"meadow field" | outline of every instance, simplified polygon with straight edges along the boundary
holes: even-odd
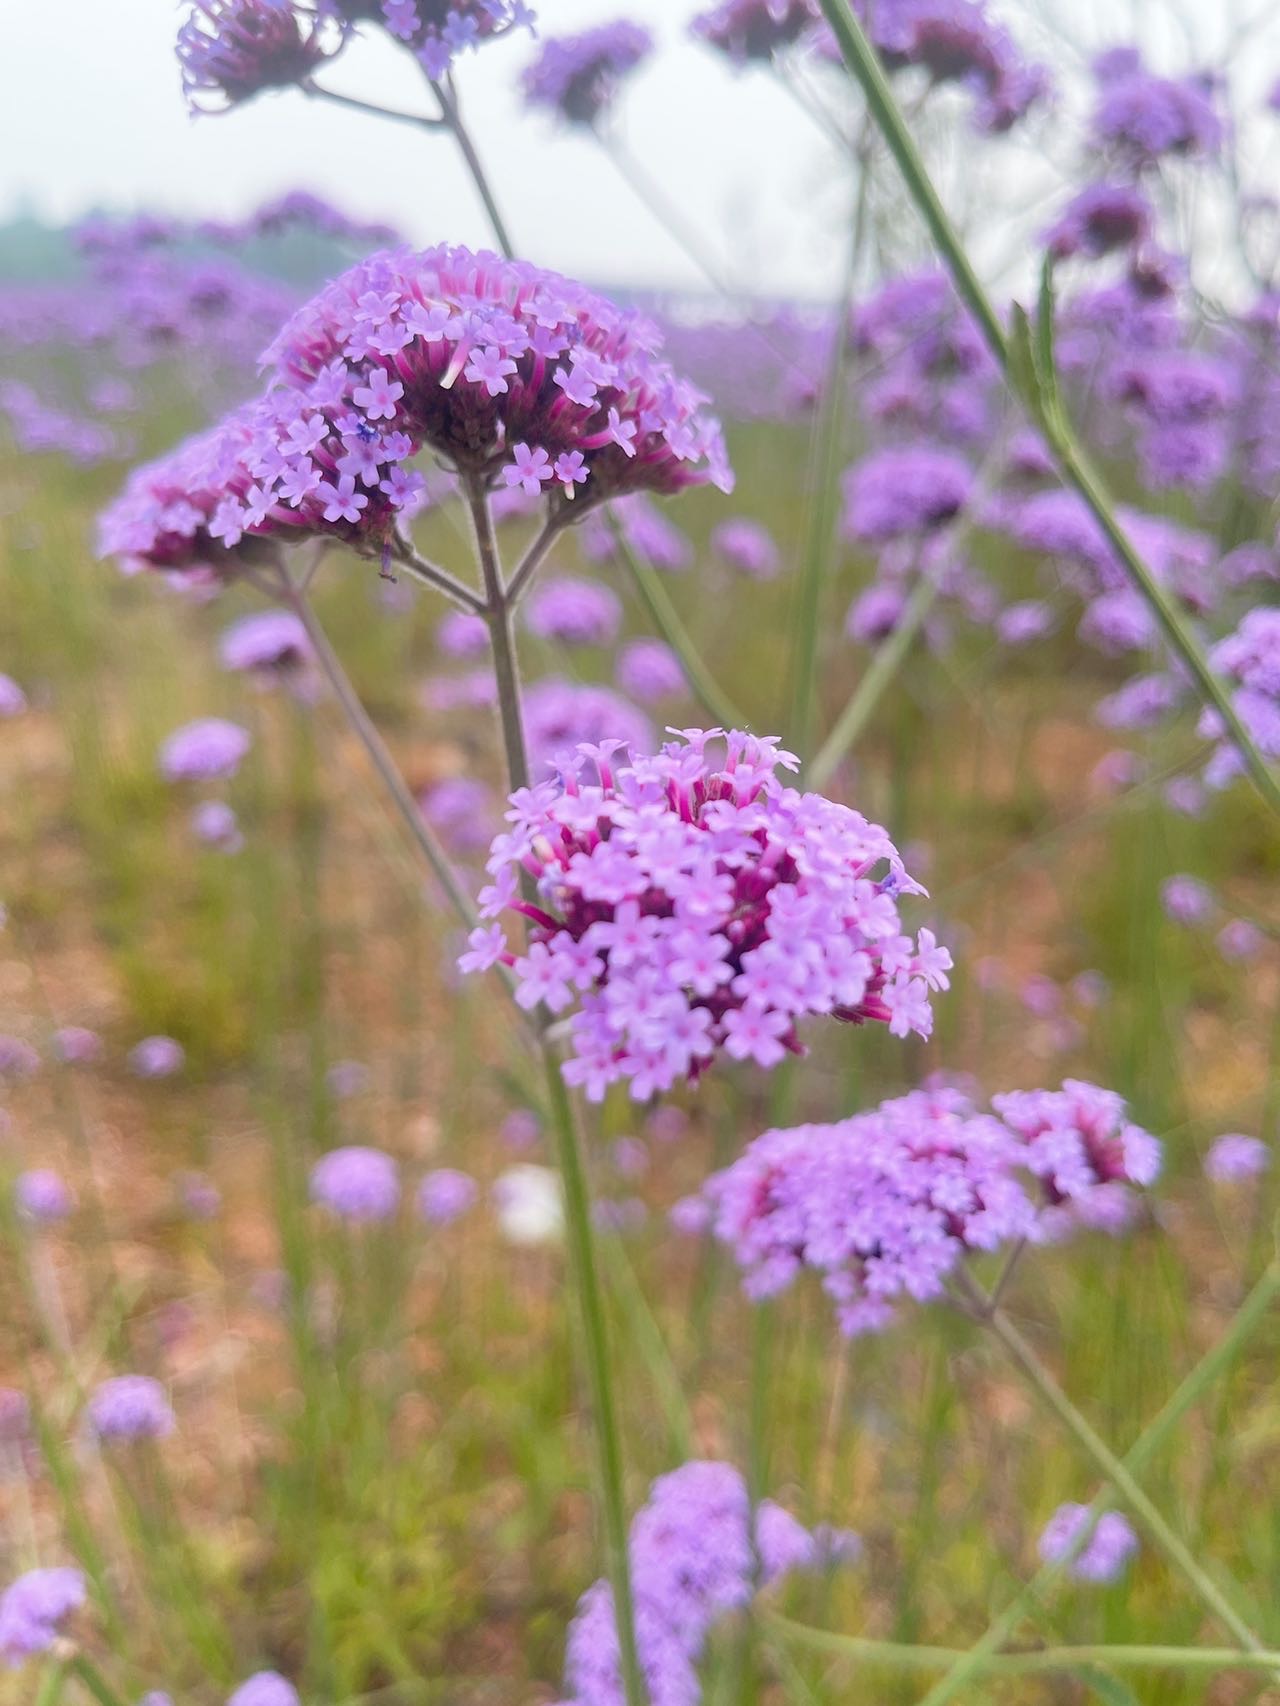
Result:
[[[836,301],[589,289],[420,224],[405,241],[360,222],[358,187],[334,181],[225,228],[190,215],[85,220],[58,277],[0,283],[0,1284],[0,1701],[6,1706],[650,1706],[1237,1703],[1280,1701],[1280,1333],[1275,1142],[1280,1121],[1280,555],[1280,287],[1253,227],[1272,112],[1239,118],[1231,61],[1206,67],[1100,35],[1050,103],[1047,18],[964,0],[727,0],[702,19],[706,77],[785,78],[858,206]],[[475,41],[440,34],[430,7],[208,0],[180,44],[190,98],[229,104],[323,74],[385,28],[424,66],[425,156],[471,157],[457,99],[493,56],[544,72],[510,93],[597,129],[652,48],[614,24],[563,41],[548,0],[531,41],[518,3],[478,5]],[[953,189],[957,150],[998,151],[1074,161],[1024,229],[1033,264],[1010,295],[966,273],[970,227],[929,231],[930,166]],[[1265,20],[1238,51],[1280,61],[1280,21]]]

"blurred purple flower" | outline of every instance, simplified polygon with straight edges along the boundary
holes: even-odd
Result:
[[[396,1213],[400,1198],[399,1169],[394,1159],[383,1152],[362,1146],[347,1146],[328,1152],[311,1168],[310,1193],[313,1201],[325,1207],[342,1219],[360,1223],[387,1221]]]

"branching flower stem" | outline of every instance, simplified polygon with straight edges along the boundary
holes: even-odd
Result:
[[[1127,574],[1151,610],[1168,645],[1189,671],[1205,704],[1213,709],[1240,753],[1263,800],[1280,816],[1280,783],[1241,722],[1228,689],[1213,672],[1201,646],[1168,592],[1156,579],[1119,522],[1112,499],[1081,444],[1058,395],[1055,374],[1042,363],[1028,361],[1003,326],[942,203],[875,52],[847,0],[819,0],[848,69],[861,86],[865,99],[961,298],[969,309],[1012,391],[1034,416],[1063,482],[1081,497]],[[1051,296],[1042,293],[1040,335],[1042,348],[1051,354]]]

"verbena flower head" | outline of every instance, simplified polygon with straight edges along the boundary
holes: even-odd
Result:
[[[1183,873],[1168,878],[1161,886],[1161,903],[1166,916],[1172,921],[1189,927],[1207,923],[1215,911],[1216,903],[1213,891],[1199,879]]]
[[[826,1538],[810,1532],[773,1501],[761,1501],[752,1524],[752,1504],[743,1476],[729,1464],[695,1460],[657,1479],[631,1525],[629,1549],[639,1656],[650,1706],[693,1706],[702,1698],[696,1670],[712,1628],[722,1617],[746,1607],[757,1589],[791,1572],[853,1553],[848,1535]],[[622,1706],[624,1695],[611,1589],[601,1580],[581,1598],[567,1641],[565,1706]]]
[[[972,91],[977,99],[973,122],[980,131],[997,134],[1010,130],[1050,89],[1045,70],[1027,62],[1006,30],[991,18],[982,0],[857,0],[857,7],[888,70],[893,72],[915,67],[925,70],[934,83],[956,83]],[[830,54],[834,45],[827,31],[820,39]]]
[[[243,850],[244,840],[237,815],[231,806],[220,800],[206,800],[198,803],[193,809],[188,820],[191,833],[202,845],[226,854],[234,854]]]
[[[434,1225],[447,1225],[462,1217],[474,1206],[478,1195],[478,1186],[471,1176],[457,1169],[441,1168],[425,1175],[418,1188],[417,1205],[422,1218]]]
[[[16,1579],[0,1596],[0,1658],[15,1669],[26,1660],[49,1651],[66,1620],[85,1604],[87,1593],[85,1579],[79,1570],[66,1567],[34,1569]]]
[[[322,23],[314,12],[288,0],[194,0],[178,34],[177,47],[184,92],[192,112],[224,111],[267,89],[286,87],[304,82],[332,51],[324,43]]]
[[[1207,1177],[1218,1183],[1236,1183],[1257,1177],[1269,1167],[1271,1162],[1271,1151],[1268,1145],[1260,1139],[1243,1134],[1229,1134],[1215,1140],[1204,1158],[1204,1171]]]
[[[219,656],[223,667],[229,671],[254,673],[259,675],[292,674],[306,666],[313,657],[311,644],[304,625],[294,613],[282,610],[266,610],[243,617],[224,630],[219,640]]]
[[[1133,184],[1091,184],[1075,195],[1044,237],[1049,249],[1059,260],[1075,256],[1097,258],[1119,249],[1133,248],[1147,237],[1152,223],[1152,209],[1146,195]]]
[[[17,1177],[14,1187],[14,1201],[19,1217],[31,1225],[44,1226],[56,1224],[68,1218],[74,1210],[75,1200],[70,1189],[58,1173],[48,1167],[26,1170]]]
[[[753,61],[767,61],[777,52],[795,43],[822,20],[817,0],[721,0],[693,19],[690,27],[693,35],[721,51],[737,64]]]
[[[170,735],[161,746],[159,757],[160,770],[166,779],[173,782],[214,780],[229,777],[235,773],[252,744],[252,738],[248,730],[223,718],[204,718],[183,726]]]
[[[844,528],[848,536],[859,541],[884,542],[904,536],[924,533],[950,522],[971,499],[974,473],[961,456],[940,448],[924,445],[878,451],[846,471]]]
[[[39,1071],[41,1062],[38,1051],[24,1039],[0,1032],[0,1080],[23,1080],[31,1077]]]
[[[564,37],[545,38],[535,61],[523,72],[523,88],[529,106],[548,108],[568,124],[593,126],[615,99],[622,79],[640,66],[653,50],[653,38],[648,30],[633,22],[621,20]]]
[[[160,1079],[172,1076],[181,1070],[185,1063],[185,1050],[177,1040],[167,1036],[156,1035],[145,1038],[132,1049],[128,1057],[129,1066],[136,1076],[148,1079]]]
[[[96,1387],[90,1396],[87,1409],[89,1423],[96,1436],[102,1441],[134,1441],[167,1437],[176,1429],[176,1419],[163,1385],[150,1376],[126,1375],[108,1379]]]
[[[1095,1583],[1108,1583],[1118,1580],[1139,1548],[1138,1538],[1128,1519],[1121,1513],[1111,1511],[1097,1516],[1090,1536],[1068,1566],[1068,1573],[1078,1580]],[[1039,1538],[1038,1551],[1044,1562],[1051,1563],[1064,1559],[1090,1522],[1089,1507],[1076,1503],[1064,1503],[1052,1516]]]
[[[1267,936],[1255,925],[1247,919],[1232,919],[1223,926],[1216,938],[1218,949],[1224,958],[1232,962],[1242,962],[1255,959],[1266,946]]]
[[[998,1120],[979,1114],[960,1093],[918,1091],[841,1122],[765,1132],[731,1167],[709,1180],[703,1194],[713,1211],[713,1229],[746,1271],[745,1288],[756,1299],[778,1294],[806,1268],[816,1269],[835,1304],[841,1330],[850,1335],[886,1328],[901,1300],[928,1301],[943,1295],[948,1278],[970,1251],[995,1249],[1013,1240],[1038,1236],[1037,1209],[1016,1170],[1022,1145]]]
[[[647,717],[621,695],[604,686],[571,682],[561,677],[546,677],[532,684],[524,694],[522,709],[526,738],[532,760],[544,767],[559,755],[582,745],[617,739],[636,751],[652,745],[653,729]]]
[[[54,1053],[57,1059],[68,1065],[81,1065],[90,1064],[101,1056],[103,1049],[102,1037],[96,1032],[84,1026],[62,1026],[55,1031],[52,1040]]]
[[[1214,155],[1221,149],[1225,133],[1223,123],[1213,104],[1211,84],[1204,77],[1164,78],[1149,73],[1136,53],[1127,59],[1113,58],[1094,63],[1101,87],[1090,125],[1094,146],[1113,153],[1136,168],[1148,165],[1167,155]]]
[[[301,1706],[298,1692],[284,1677],[273,1671],[263,1671],[255,1674],[237,1688],[228,1699],[226,1706]]]
[[[362,1146],[347,1146],[329,1152],[316,1163],[311,1173],[310,1188],[312,1199],[343,1219],[358,1222],[388,1221],[395,1213],[400,1199],[399,1169],[393,1158],[383,1152]]]
[[[617,657],[616,674],[618,684],[631,698],[646,705],[685,693],[687,685],[682,667],[676,653],[663,641],[643,638],[626,643]]]
[[[568,577],[542,581],[529,597],[525,609],[525,621],[531,632],[545,639],[554,639],[571,646],[606,646],[615,639],[622,622],[622,605],[616,594],[597,582]]]
[[[650,757],[623,758],[614,738],[560,759],[557,778],[511,796],[510,831],[496,838],[488,868],[495,882],[482,896],[481,917],[492,920],[512,906],[533,924],[525,955],[511,953],[500,923],[479,927],[461,964],[476,971],[501,960],[514,966],[520,1005],[573,1013],[566,1077],[598,1101],[612,1082],[627,1080],[637,1101],[701,1074],[717,1051],[770,1068],[801,1047],[796,1024],[808,1015],[887,1022],[895,1035],[930,1032],[930,988],[946,988],[951,958],[925,929],[917,942],[901,933],[898,897],[923,892],[907,874],[886,831],[843,805],[784,786],[776,771],[798,764],[774,739],[735,732],[688,730]],[[521,872],[537,879],[537,906],[526,907],[517,894]]]
[[[1247,613],[1235,631],[1211,650],[1210,661],[1214,669],[1233,685],[1232,704],[1246,731],[1266,759],[1280,760],[1280,608],[1258,606]],[[1205,781],[1214,787],[1223,787],[1244,772],[1244,762],[1238,748],[1228,737],[1217,712],[1203,711],[1198,727],[1200,733],[1219,742],[1205,770]]]
[[[27,696],[19,685],[7,674],[0,673],[0,718],[8,718],[22,714],[28,707]]]
[[[992,1106],[1007,1126],[1026,1142],[1022,1164],[1037,1178],[1046,1206],[1040,1221],[1045,1237],[1060,1237],[1080,1225],[1116,1232],[1130,1224],[1139,1200],[1133,1187],[1149,1187],[1159,1175],[1162,1159],[1160,1141],[1127,1119],[1125,1103],[1119,1095],[1084,1081],[1067,1079],[1058,1091],[1013,1092],[992,1097]]]
[[[752,579],[767,580],[774,578],[781,569],[781,554],[770,532],[759,522],[744,517],[729,520],[717,525],[711,536],[711,548],[731,567]]]
[[[519,28],[532,29],[536,15],[525,0],[320,0],[320,9],[347,24],[372,21],[382,25],[388,33],[414,53],[433,82],[442,80],[450,70],[457,56]]]

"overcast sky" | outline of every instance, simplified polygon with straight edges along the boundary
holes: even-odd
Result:
[[[450,141],[307,101],[293,92],[266,96],[223,117],[188,118],[181,97],[172,40],[184,8],[173,0],[0,0],[0,217],[24,207],[60,221],[95,207],[234,217],[289,188],[308,187],[353,212],[388,220],[416,241],[486,242],[488,229]],[[687,22],[701,0],[537,0],[543,29],[554,34],[622,14],[643,15],[660,39],[664,52],[629,87],[620,120],[631,151],[721,263],[730,254],[735,282],[769,291],[829,295],[839,277],[841,245],[834,238],[849,204],[845,171],[810,119],[772,77],[757,71],[737,76],[712,53],[688,42]],[[592,141],[521,113],[514,85],[531,46],[523,34],[468,56],[461,71],[464,104],[519,249],[533,259],[600,282],[698,286],[700,275]],[[1000,7],[1035,55],[1051,61],[1067,106],[1082,97],[1084,51],[1141,32],[1167,70],[1214,58],[1232,30],[1263,15],[1269,0],[1010,0]],[[1039,158],[1034,142],[983,144],[964,132],[946,181],[956,203],[967,197],[979,230],[991,225],[988,209],[1021,207],[1036,226],[1065,179]],[[407,107],[421,103],[422,91],[408,57],[373,39],[356,43],[322,78],[335,88]],[[1260,80],[1280,74],[1280,27],[1255,23],[1248,37],[1247,69]]]

